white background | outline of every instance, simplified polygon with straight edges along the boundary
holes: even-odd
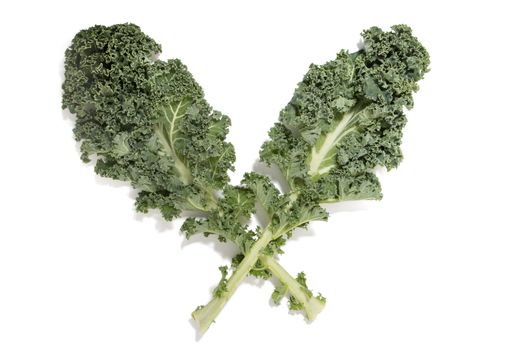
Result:
[[[139,1],[116,2],[92,0],[87,2],[11,1],[0,4],[1,84],[0,168],[0,350],[25,349],[316,349],[323,347],[342,349],[525,349],[525,282],[524,171],[524,32],[518,1],[412,1],[237,1]],[[247,279],[202,340],[197,340],[189,315],[196,305],[206,303],[219,276],[217,266],[227,263],[235,249],[218,244],[214,239],[185,241],[178,231],[181,221],[165,224],[157,214],[135,215],[130,187],[96,177],[91,166],[82,164],[72,134],[72,119],[60,110],[63,53],[77,31],[95,24],[111,24],[132,21],[164,46],[161,58],[180,57],[203,87],[210,103],[233,119],[229,139],[236,146],[238,158],[234,182],[253,167],[261,143],[311,62],[322,63],[333,58],[341,48],[355,50],[360,31],[373,25],[387,29],[391,24],[408,23],[431,54],[432,64],[410,111],[403,147],[405,160],[397,171],[380,173],[384,190],[384,201],[335,206],[329,222],[313,224],[308,232],[302,230],[288,244],[281,263],[294,273],[305,270],[311,287],[328,297],[327,306],[314,323],[306,324],[300,315],[289,315],[286,306],[270,306],[271,283]]]

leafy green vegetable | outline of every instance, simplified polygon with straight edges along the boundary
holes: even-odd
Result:
[[[138,210],[144,212],[152,208],[159,208],[166,220],[178,216],[182,210],[209,210],[213,191],[222,188],[229,180],[227,171],[232,170],[235,157],[233,146],[225,140],[230,122],[229,118],[211,108],[205,100],[202,90],[184,65],[178,60],[159,61],[153,57],[160,52],[160,46],[133,25],[116,25],[111,27],[96,26],[78,33],[66,53],[63,107],[76,114],[75,136],[81,143],[82,158],[87,162],[92,155],[96,157],[95,171],[102,176],[131,182],[134,187],[140,190],[136,204]]]
[[[429,59],[428,53],[412,34],[410,28],[404,25],[396,25],[390,33],[375,27],[363,32],[364,49],[354,53],[341,51],[334,60],[320,66],[312,65],[287,106],[281,112],[279,121],[270,132],[270,140],[263,145],[260,155],[262,160],[269,164],[275,164],[280,168],[292,190],[314,189],[323,203],[360,199],[381,199],[380,183],[372,171],[380,165],[390,170],[398,165],[402,159],[401,146],[402,129],[407,121],[403,109],[413,107],[412,93],[418,90],[417,82],[428,69]]]
[[[261,160],[280,169],[288,183],[289,191],[280,192],[268,177],[254,172],[245,174],[240,186],[229,185],[228,172],[232,170],[235,157],[233,146],[226,141],[230,119],[207,104],[201,88],[180,60],[159,61],[160,46],[130,23],[108,27],[96,26],[79,32],[66,52],[63,106],[76,115],[75,136],[81,143],[81,156],[84,161],[95,160],[95,170],[99,175],[130,182],[139,192],[135,202],[137,210],[143,212],[158,208],[167,221],[180,216],[183,211],[190,211],[181,228],[188,238],[195,234],[214,235],[221,241],[232,241],[240,251],[232,260],[230,275],[227,266],[220,266],[221,277],[209,303],[196,309],[192,315],[201,333],[205,332],[248,274],[267,279],[273,276],[278,280],[271,299],[278,305],[287,295],[289,309],[303,312],[307,319],[313,320],[324,307],[326,300],[321,294],[316,296],[307,286],[305,274],[300,272],[295,279],[273,257],[283,253],[283,246],[296,228],[305,227],[313,220],[327,220],[328,213],[320,204],[339,201],[382,198],[381,187],[373,171],[378,167],[395,168],[402,160],[401,146],[402,130],[406,122],[405,110],[413,107],[412,93],[418,90],[417,83],[428,70],[429,55],[406,25],[394,26],[389,33],[375,27],[363,31],[364,48],[352,54],[342,50],[334,60],[322,65],[312,65],[272,129],[260,152]],[[268,219],[267,226],[250,229],[248,225],[258,206],[263,209]]]

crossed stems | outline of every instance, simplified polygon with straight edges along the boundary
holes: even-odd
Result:
[[[219,296],[215,296],[207,305],[198,307],[192,314],[194,320],[201,335],[203,335],[242,282],[256,264],[258,260],[283,284],[287,292],[290,296],[294,297],[296,301],[302,305],[305,315],[308,320],[314,320],[319,312],[324,308],[324,302],[314,296],[281,266],[275,258],[262,253],[265,247],[274,239],[279,237],[279,232],[272,232],[271,228],[267,226],[236,268],[226,283],[226,291]]]

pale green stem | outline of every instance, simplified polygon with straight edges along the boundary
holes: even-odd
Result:
[[[297,301],[303,305],[307,319],[313,321],[319,313],[323,310],[325,303],[314,296],[309,296],[304,290],[302,285],[294,278],[273,258],[262,254],[259,258],[261,261],[272,273],[276,277],[286,286],[288,293],[294,297]]]
[[[219,297],[213,298],[207,305],[197,308],[192,314],[192,316],[195,321],[200,334],[204,334],[241,283],[256,263],[262,250],[268,245],[272,238],[272,232],[266,228],[259,238],[250,249],[226,283],[226,291]]]

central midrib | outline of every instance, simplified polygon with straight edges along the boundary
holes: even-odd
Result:
[[[349,112],[344,115],[333,130],[326,134],[323,142],[320,147],[313,146],[310,159],[308,174],[313,177],[324,174],[325,173],[335,166],[335,164],[320,169],[321,164],[325,161],[328,153],[340,142],[342,138],[355,129],[355,127],[347,128],[351,121],[353,121],[359,112]]]
[[[177,153],[175,149],[175,136],[174,138],[175,131],[176,121],[184,116],[184,114],[179,114],[179,112],[184,100],[180,100],[175,110],[173,108],[171,104],[168,105],[170,110],[173,117],[172,119],[167,116],[166,107],[162,109],[165,118],[169,126],[169,130],[166,130],[168,135],[163,136],[162,128],[159,124],[159,130],[158,134],[165,148],[168,150],[174,161],[174,166],[183,184],[187,185],[192,182],[192,175],[189,169],[182,160]]]

